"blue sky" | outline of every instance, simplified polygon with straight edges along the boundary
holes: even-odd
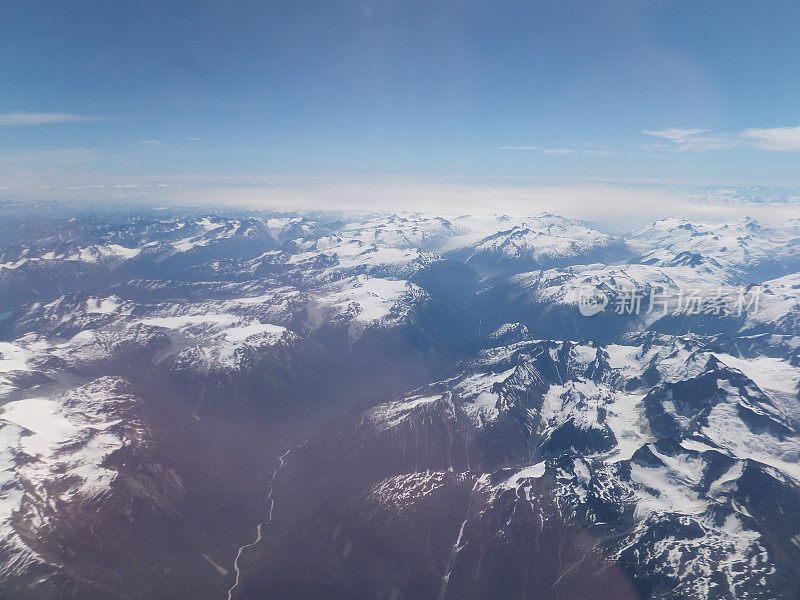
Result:
[[[244,182],[249,177],[412,177],[585,182],[589,181],[676,182],[680,184],[800,186],[800,2],[613,2],[529,1],[525,2],[292,0],[284,2],[6,2],[0,8],[0,186],[8,194],[118,182],[165,181],[202,177]]]

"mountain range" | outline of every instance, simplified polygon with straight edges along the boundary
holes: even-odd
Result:
[[[560,216],[280,213],[166,210],[15,217],[0,246],[0,596],[11,600],[98,599],[460,599],[769,600],[800,597],[800,220],[704,223],[672,218],[617,236]],[[578,305],[587,289],[608,304],[586,317]],[[642,305],[624,305],[625,294],[635,294]],[[694,293],[705,301],[694,308],[685,300]]]

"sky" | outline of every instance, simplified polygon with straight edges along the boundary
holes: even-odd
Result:
[[[0,4],[0,197],[168,199],[171,194],[223,202],[225,197],[274,197],[277,191],[319,190],[319,186],[338,186],[352,195],[355,184],[371,190],[387,181],[397,193],[405,181],[408,189],[555,189],[559,198],[597,188],[668,192],[687,200],[702,190],[767,186],[795,199],[800,181],[800,2],[577,1],[303,0],[244,2],[104,2],[27,1]]]

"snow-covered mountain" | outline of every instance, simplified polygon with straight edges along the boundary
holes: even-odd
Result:
[[[264,214],[201,214],[168,210],[137,214],[96,214],[24,221],[0,255],[0,595],[11,598],[335,598],[455,598],[764,599],[797,597],[800,588],[800,292],[800,221],[701,223],[668,219],[617,238],[557,215],[503,216]]]
[[[792,273],[800,269],[800,220],[796,219],[780,223],[762,224],[753,219],[748,218],[740,221],[715,224],[693,223],[687,220],[663,219],[625,236],[627,243],[641,253],[633,262],[650,265],[703,267],[711,273],[716,272],[718,277],[725,277],[741,283],[759,283],[786,273]]]
[[[740,371],[740,360],[707,350],[695,340],[675,339],[664,345],[600,345],[536,340],[485,348],[454,375],[353,416],[344,426],[319,436],[296,451],[282,471],[282,503],[296,505],[305,480],[327,473],[347,483],[327,492],[311,484],[320,501],[303,502],[298,514],[285,516],[281,528],[292,529],[304,521],[318,523],[303,541],[326,539],[322,546],[298,543],[296,554],[273,566],[274,554],[287,551],[279,532],[253,551],[252,578],[243,588],[243,597],[256,597],[274,579],[295,595],[306,589],[322,594],[334,572],[353,588],[372,571],[385,575],[373,587],[380,595],[398,587],[401,594],[470,598],[524,597],[525,589],[542,589],[545,597],[563,597],[599,586],[602,597],[702,598],[711,597],[788,598],[796,590],[797,522],[784,511],[800,504],[799,436],[769,387],[761,388],[746,372],[768,386],[782,387],[757,364]],[[437,532],[453,546],[414,544],[430,535],[431,502],[452,506]],[[569,559],[546,573],[547,551],[554,545]],[[336,558],[346,548],[358,553],[344,574]],[[444,580],[413,572],[410,566],[427,562]],[[329,565],[300,582],[299,575],[313,564]],[[800,370],[785,362],[781,369],[791,375],[795,391]],[[629,588],[618,583],[617,567],[627,574]],[[392,540],[390,548],[380,548],[380,539]],[[770,499],[758,493],[761,488],[770,490]],[[405,548],[398,560],[395,543]],[[326,540],[336,530],[338,540]]]
[[[535,269],[598,262],[611,262],[630,256],[630,251],[621,240],[565,218],[545,213],[530,218],[514,219],[507,217],[498,217],[490,230],[499,229],[474,242],[467,245],[454,253],[481,271],[489,274],[529,271]]]

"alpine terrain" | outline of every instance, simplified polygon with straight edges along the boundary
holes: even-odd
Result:
[[[170,209],[124,212],[72,211],[8,205],[2,208],[0,235],[0,598],[11,600],[260,600],[265,598],[348,600],[767,600],[800,598],[800,220],[708,222],[668,219],[616,236],[559,216],[276,213]]]

